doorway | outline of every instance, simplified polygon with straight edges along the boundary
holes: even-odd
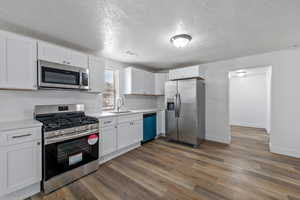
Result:
[[[229,122],[231,133],[231,144],[250,145],[254,148],[259,148],[260,144],[263,147],[268,146],[269,142],[269,134],[271,134],[271,86],[272,66],[265,66],[263,67],[257,67],[240,69],[229,72]]]

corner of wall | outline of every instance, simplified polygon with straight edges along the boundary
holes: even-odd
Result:
[[[293,157],[298,158],[300,158],[300,152],[294,149],[285,148],[278,145],[272,145],[270,141],[269,146],[271,154],[272,153],[284,155]]]

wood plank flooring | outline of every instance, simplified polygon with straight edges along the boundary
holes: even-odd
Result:
[[[46,196],[37,195],[31,200],[94,200],[98,199],[109,200],[159,200],[163,199],[170,200],[227,200],[231,199],[244,200],[274,200],[278,199],[287,200],[300,200],[300,159],[283,156],[270,153],[268,147],[268,136],[264,130],[244,127],[232,127],[232,145],[227,145],[210,142],[203,143],[200,148],[195,149],[177,144],[167,142],[161,139],[150,142],[137,149],[104,164],[100,167],[98,171]]]

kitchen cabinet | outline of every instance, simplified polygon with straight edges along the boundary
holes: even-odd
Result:
[[[163,111],[158,111],[157,114],[157,131],[158,135],[165,135],[165,111],[161,110]]]
[[[125,84],[124,90],[124,94],[128,94],[147,95],[154,95],[155,85],[155,80],[154,73],[149,72],[144,70],[131,67],[129,67],[124,70],[124,86]]]
[[[36,41],[30,38],[25,37],[10,33],[6,32],[0,32],[0,37],[0,88],[5,89],[18,89],[33,90],[37,89],[37,71],[36,73],[37,59],[36,50],[37,46]]]
[[[3,195],[9,194],[27,187],[36,183],[40,182],[42,178],[42,167],[41,140],[41,128],[34,128],[32,129],[19,129],[16,131],[10,131],[6,133],[1,133],[0,144],[0,197]]]
[[[168,73],[155,73],[155,95],[163,95],[165,94],[164,89],[165,91],[164,87],[165,89],[165,82],[168,81]]]
[[[104,80],[104,76],[105,64],[104,59],[96,57],[90,56],[89,59],[89,73],[90,83],[89,81],[90,87],[90,92],[94,92],[99,93],[103,92],[105,83]]]
[[[101,133],[100,140],[100,150],[101,148],[100,155],[101,155],[100,162],[101,163],[111,159],[139,146],[143,138],[143,127],[142,114],[138,114],[134,114],[124,115],[100,119],[100,135]]]
[[[174,80],[190,78],[200,78],[204,79],[204,70],[201,69],[199,65],[195,65],[195,66],[186,67],[172,70],[169,71],[169,78],[170,80]]]
[[[134,137],[133,143],[135,143],[139,142],[143,140],[143,124],[142,120],[138,120],[140,121],[134,121],[133,124],[133,139]]]
[[[154,95],[155,93],[155,77],[154,73],[146,71],[142,72],[144,73],[144,94],[149,95]]]
[[[118,149],[121,149],[126,147],[134,143],[135,139],[133,136],[133,132],[134,128],[131,126],[133,126],[133,122],[124,122],[126,123],[118,124],[118,130],[117,145]]]
[[[125,69],[124,76],[125,85],[124,92],[126,94],[144,94],[145,91],[144,86],[145,85],[144,80],[144,74],[142,70],[131,67],[129,67]]]
[[[132,114],[134,115],[130,115],[122,116],[118,117],[118,139],[117,137],[118,146],[117,144],[118,149],[121,149],[136,143],[142,141],[143,134],[142,119],[142,115],[140,114]]]
[[[69,49],[55,45],[45,42],[39,41],[38,44],[38,59],[41,60],[60,64],[73,66],[85,68],[88,68],[88,56],[82,53]]]
[[[117,127],[115,126],[107,126],[109,127],[104,127],[101,132],[101,139],[100,137],[101,142],[100,143],[102,151],[100,155],[103,156],[104,156],[113,152],[117,150]]]

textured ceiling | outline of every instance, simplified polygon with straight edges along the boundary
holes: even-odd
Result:
[[[55,0],[0,0],[0,28],[22,33],[90,52],[98,53],[115,60],[159,68],[177,67],[183,65],[208,62],[218,60],[287,48],[300,44],[300,0],[294,0],[156,0]],[[172,46],[169,41],[172,35],[186,33],[192,35],[193,39],[189,46],[179,49]]]

